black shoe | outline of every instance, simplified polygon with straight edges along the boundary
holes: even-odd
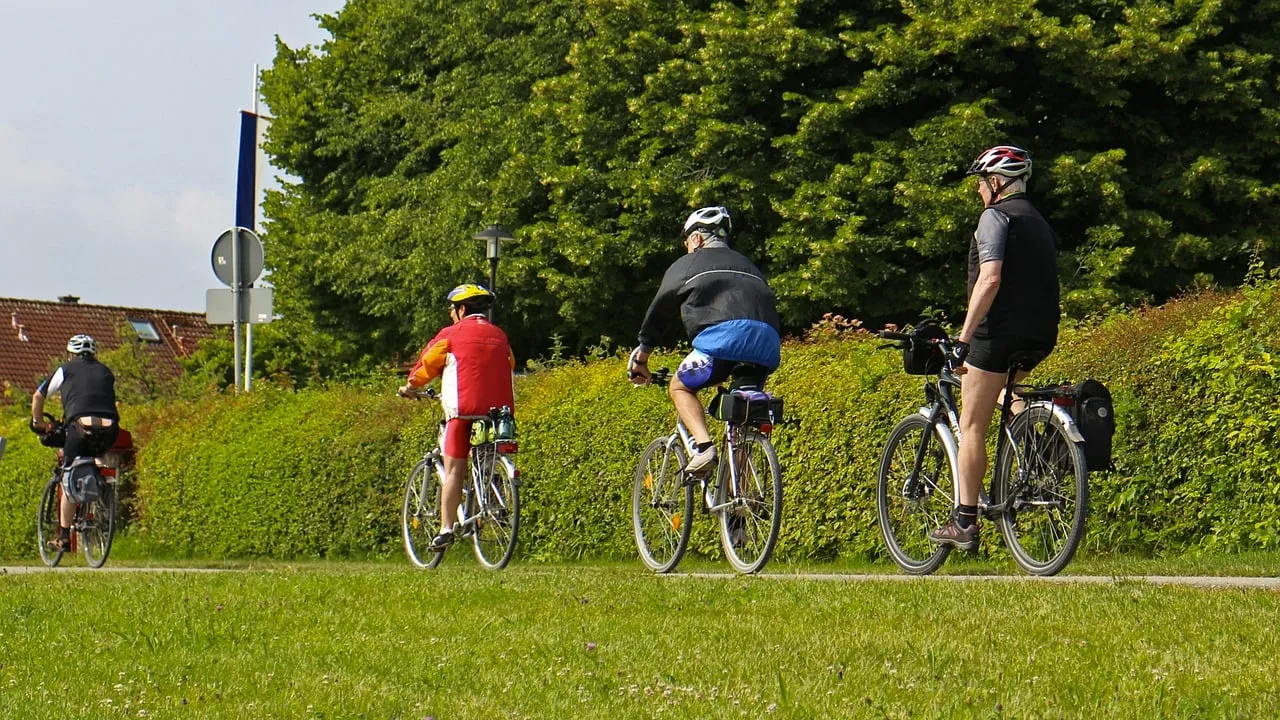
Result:
[[[49,550],[57,552],[67,552],[71,550],[71,538],[69,534],[66,536],[59,536],[46,542],[46,545]]]
[[[966,528],[961,528],[953,517],[946,525],[936,529],[929,534],[929,539],[935,543],[967,551],[973,551],[978,548],[980,535],[979,527],[976,523]]]
[[[455,536],[453,531],[444,531],[434,537],[429,549],[434,552],[442,552],[455,542]]]

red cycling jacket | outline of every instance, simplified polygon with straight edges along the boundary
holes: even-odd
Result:
[[[441,400],[446,418],[485,416],[491,408],[499,408],[505,405],[515,409],[512,372],[515,366],[515,360],[505,333],[482,314],[473,314],[452,325],[443,328],[424,348],[409,375],[408,384],[415,388],[422,387],[437,377],[441,377]]]

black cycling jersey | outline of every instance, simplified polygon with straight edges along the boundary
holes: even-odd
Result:
[[[64,364],[39,386],[39,392],[46,397],[55,392],[61,392],[64,420],[69,421],[82,416],[92,416],[118,419],[113,372],[95,358],[78,356]]]
[[[754,320],[764,322],[780,333],[780,326],[774,294],[758,268],[742,254],[727,247],[705,247],[677,259],[666,271],[661,285],[646,313],[638,336],[640,345],[645,348],[655,347],[662,338],[663,323],[678,309],[689,340],[693,339],[706,328],[731,320]]]
[[[1048,223],[1024,195],[1019,194],[992,204],[985,212],[999,213],[1006,222],[992,223],[995,233],[1004,224],[1003,243],[989,241],[980,243],[976,234],[970,245],[969,262],[968,296],[972,295],[982,260],[1003,260],[1000,287],[985,319],[977,326],[974,336],[980,338],[1026,338],[1053,346],[1056,342],[1059,320],[1059,286],[1056,259],[1056,235]]]

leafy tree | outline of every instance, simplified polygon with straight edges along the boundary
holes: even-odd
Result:
[[[664,267],[680,253],[675,230],[691,208],[726,203],[736,215],[736,244],[771,274],[789,329],[804,328],[828,311],[872,321],[910,319],[927,307],[962,313],[966,248],[979,209],[977,195],[958,173],[983,147],[1006,142],[1029,147],[1037,165],[1030,192],[1061,235],[1064,305],[1076,317],[1132,302],[1165,299],[1186,287],[1239,282],[1252,252],[1277,260],[1280,181],[1280,0],[872,0],[854,5],[833,0],[743,0],[736,2],[632,0],[464,0],[446,5],[418,0],[355,0],[321,22],[333,37],[314,48],[280,48],[263,90],[275,116],[268,149],[295,180],[269,198],[266,241],[287,343],[321,375],[410,355],[445,319],[441,297],[452,285],[488,276],[475,231],[496,220],[517,231],[500,268],[498,315],[522,358],[545,354],[553,340],[579,354],[605,337],[628,342]]]

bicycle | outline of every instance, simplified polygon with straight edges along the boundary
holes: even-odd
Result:
[[[718,515],[722,547],[733,568],[744,574],[759,572],[768,562],[779,535],[783,492],[781,470],[770,436],[774,425],[782,421],[782,400],[760,390],[749,391],[738,388],[732,377],[729,392],[721,388],[709,406],[713,417],[725,421],[725,432],[717,449],[719,458],[713,481],[709,481],[710,472],[692,476],[683,470],[694,450],[692,435],[679,419],[673,432],[655,439],[643,451],[635,473],[632,500],[633,530],[642,562],[656,573],[668,573],[674,570],[687,550],[691,531],[695,485],[701,489],[704,511]],[[671,370],[663,368],[652,373],[651,384],[664,388],[669,382]]]
[[[1056,575],[1069,563],[1083,536],[1088,512],[1088,489],[1084,439],[1070,413],[1075,400],[1068,386],[1033,387],[1016,383],[1016,373],[1035,364],[1032,353],[1015,353],[1004,392],[989,490],[980,488],[979,515],[995,522],[1017,565],[1029,574],[1044,576]],[[877,499],[879,522],[891,557],[906,573],[922,575],[934,572],[945,560],[952,548],[932,543],[927,534],[946,523],[957,504],[959,417],[956,395],[961,384],[953,358],[954,341],[944,336],[927,337],[918,330],[913,334],[885,331],[879,337],[895,342],[881,347],[902,349],[907,373],[927,376],[924,387],[926,405],[901,420],[890,433],[878,468]],[[1013,414],[1014,394],[1026,403],[1023,411]]]
[[[513,432],[500,434],[498,430],[512,419],[495,407],[487,417],[473,419],[473,432],[469,466],[470,484],[464,485],[455,532],[458,537],[472,537],[475,558],[486,568],[499,571],[510,562],[516,547],[520,513],[519,473],[512,458],[519,450]],[[444,551],[430,550],[432,540],[441,530],[440,493],[444,477],[443,450],[438,444],[416,464],[407,478],[402,513],[402,535],[406,552],[413,565],[422,568],[436,568],[443,559]],[[431,389],[416,393],[417,397],[435,399],[437,395]]]
[[[118,510],[118,478],[116,469],[92,457],[75,458],[69,467],[64,468],[62,452],[59,448],[50,479],[43,490],[37,515],[37,540],[42,561],[49,567],[57,567],[66,552],[74,553],[82,549],[89,568],[100,568],[105,564],[113,542]],[[60,508],[63,494],[62,476],[65,471],[73,472],[80,467],[88,467],[96,476],[99,492],[98,498],[78,503],[71,528],[71,544],[69,548],[51,547],[49,543],[58,537]],[[65,425],[46,412],[44,417],[51,422],[51,430],[42,436],[41,443],[53,447],[61,447]]]

